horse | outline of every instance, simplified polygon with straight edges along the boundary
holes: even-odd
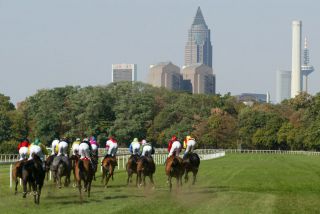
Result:
[[[71,170],[74,178],[74,182],[73,187],[76,187],[77,185],[76,178],[75,169],[76,167],[75,160],[80,158],[80,155],[76,154],[77,155],[73,155],[69,158],[71,166]]]
[[[166,161],[165,170],[166,174],[168,177],[168,179],[170,191],[172,190],[172,177],[175,177],[177,181],[177,187],[182,186],[182,177],[185,171],[182,158],[181,158],[178,156],[173,155],[169,157],[168,157]]]
[[[46,158],[45,165],[46,178],[48,182],[49,176],[50,168],[52,164],[54,159],[56,156],[56,154],[52,154],[54,155],[51,155]]]
[[[53,160],[53,161],[50,168],[53,173],[54,181],[58,187],[59,188],[63,187],[62,186],[61,183],[61,179],[64,175],[65,177],[65,181],[64,186],[68,186],[70,183],[71,165],[71,164],[68,157],[64,156],[56,156]]]
[[[12,179],[15,183],[15,195],[17,194],[18,178],[22,179],[22,168],[23,164],[27,161],[25,158],[24,160],[20,160],[15,163],[12,170]],[[29,185],[29,190],[31,189]]]
[[[113,175],[115,167],[117,164],[116,158],[109,155],[106,155],[102,161],[102,182],[101,180],[102,184],[105,179],[105,183],[104,185],[106,189],[107,187],[107,185],[110,178],[111,177],[113,181]]]
[[[95,175],[97,171],[98,165],[98,158],[99,160],[98,154],[94,154],[94,152],[91,157],[91,158],[93,165],[94,171],[93,180],[95,181],[96,180],[96,176]]]
[[[139,158],[140,157],[136,154],[130,156],[126,165],[126,169],[128,176],[127,181],[127,185],[129,185],[129,181],[131,183],[132,181],[132,177],[134,173],[137,174],[137,162]],[[138,175],[136,178],[136,184],[138,187]]]
[[[81,181],[83,181],[85,190],[85,192],[88,192],[88,197],[90,197],[91,185],[93,179],[94,169],[93,171],[93,166],[91,160],[87,158],[81,159],[80,160],[78,156],[72,156],[71,159],[75,161],[75,175],[77,183],[79,189],[80,197],[81,202],[83,198],[82,195],[82,188]]]
[[[188,153],[183,157],[183,161],[185,169],[185,184],[188,180],[188,173],[191,171],[193,174],[193,178],[192,185],[194,185],[196,180],[196,178],[199,168],[200,163],[200,159],[197,153]]]
[[[27,190],[27,184],[31,185],[34,193],[34,201],[35,205],[40,203],[40,199],[41,191],[44,181],[45,177],[45,171],[43,167],[43,163],[38,155],[34,154],[33,153],[32,158],[32,159],[25,162],[24,163],[22,167],[22,171],[23,189],[24,190],[23,194],[23,198],[26,198]]]
[[[155,164],[152,157],[144,156],[143,156],[139,158],[137,162],[137,175],[139,186],[141,186],[143,180],[143,185],[146,186],[145,177],[148,176],[149,176],[150,180],[154,188],[153,174],[154,174],[156,169]]]

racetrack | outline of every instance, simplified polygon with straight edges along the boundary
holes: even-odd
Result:
[[[126,172],[116,170],[115,179],[109,183],[110,187],[105,189],[100,182],[100,173],[97,181],[94,181],[90,198],[85,197],[83,204],[80,203],[78,190],[71,187],[58,189],[50,182],[45,183],[41,197],[40,205],[35,205],[31,196],[23,200],[21,186],[19,186],[19,194],[15,196],[9,186],[9,166],[0,165],[0,213],[37,213],[48,214],[53,213],[57,214],[64,213],[84,213],[88,214],[99,213],[206,213],[320,213],[320,156],[292,155],[251,154],[227,154],[226,157],[201,162],[198,180],[195,186],[185,185],[180,190],[176,189],[175,181],[173,186],[174,190],[170,193],[166,183],[166,178],[163,166],[157,166],[155,178],[156,188],[137,189],[132,183],[129,188],[125,186]]]

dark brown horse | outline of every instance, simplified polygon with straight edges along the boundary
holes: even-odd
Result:
[[[132,180],[132,177],[134,173],[137,174],[137,162],[139,158],[139,156],[137,155],[131,155],[128,160],[128,161],[126,165],[126,170],[128,175],[127,180],[127,185],[129,185],[129,181],[131,184]],[[136,178],[136,186],[138,186],[138,175]]]
[[[143,185],[145,186],[146,185],[145,178],[147,175],[150,179],[150,181],[154,188],[153,174],[154,174],[156,169],[155,164],[152,157],[143,156],[139,158],[137,162],[137,174],[139,186],[141,186],[143,181]]]
[[[93,153],[91,158],[93,165],[94,171],[93,180],[95,181],[96,180],[96,176],[95,175],[97,171],[98,165],[98,160],[99,158],[97,153],[95,154]]]
[[[85,192],[88,192],[88,197],[90,197],[91,185],[93,177],[94,169],[93,171],[93,166],[91,160],[86,158],[84,159],[79,159],[78,156],[72,156],[71,159],[74,160],[75,160],[75,175],[77,183],[79,189],[80,197],[81,202],[83,198],[82,195],[82,188],[81,181],[83,181],[85,190]]]
[[[191,172],[193,173],[193,178],[192,185],[194,185],[196,180],[196,178],[199,168],[200,163],[200,159],[198,155],[199,154],[193,153],[188,153],[183,157],[183,161],[185,169],[185,182],[189,181],[188,180],[188,173]]]
[[[45,168],[46,176],[47,180],[46,178],[47,181],[49,179],[49,175],[51,164],[52,166],[53,161],[56,156],[56,154],[54,154],[49,156],[48,156],[45,161]]]
[[[14,165],[12,169],[12,179],[15,183],[15,194],[17,194],[17,188],[19,180],[19,178],[22,179],[22,170],[23,164],[28,160],[19,160],[21,161],[17,161]],[[29,189],[30,191],[30,187],[29,185]]]
[[[40,158],[40,157],[34,154],[33,155],[33,159],[27,161],[23,164],[22,169],[23,190],[24,190],[23,194],[23,198],[25,198],[27,193],[27,184],[31,185],[32,188],[34,193],[34,201],[37,205],[38,204],[40,203],[40,199],[41,191],[44,181],[45,177],[45,171],[43,167],[43,163]]]
[[[177,187],[182,186],[182,177],[185,171],[182,158],[181,158],[177,156],[173,155],[168,158],[167,157],[166,163],[165,170],[167,177],[168,175],[168,179],[170,190],[171,191],[172,189],[172,177],[175,177],[177,182]]]
[[[110,178],[111,177],[113,181],[113,175],[115,167],[116,165],[117,167],[117,162],[116,157],[114,157],[107,155],[102,161],[102,184],[104,181],[104,185],[106,189]]]
[[[80,155],[76,154],[77,155],[73,155],[69,158],[71,166],[71,169],[74,179],[73,187],[77,187],[76,175],[75,173],[76,163],[75,165],[76,159],[79,159],[80,157]]]

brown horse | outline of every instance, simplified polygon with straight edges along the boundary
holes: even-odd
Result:
[[[77,156],[72,156],[71,159],[75,161],[75,175],[77,183],[79,189],[80,197],[81,202],[83,198],[82,195],[82,188],[81,181],[83,181],[85,190],[85,192],[88,192],[88,197],[90,197],[91,185],[93,177],[94,172],[92,163],[90,159],[79,159],[79,157]]]
[[[191,172],[193,173],[193,178],[192,185],[194,185],[196,180],[196,178],[199,168],[200,163],[200,159],[198,155],[199,154],[193,153],[188,153],[183,157],[183,161],[185,168],[185,182],[189,181],[188,180],[188,173]]]
[[[117,162],[116,157],[113,157],[109,155],[106,155],[102,161],[102,180],[101,182],[105,181],[104,185],[106,189],[110,178],[111,177],[113,181],[113,175],[115,167],[116,165],[117,167]]]
[[[128,175],[127,180],[127,185],[129,185],[129,181],[131,184],[132,180],[132,177],[134,173],[137,174],[137,162],[139,158],[139,156],[137,155],[131,155],[128,160],[128,161],[126,165],[126,170]],[[136,186],[138,186],[138,175],[136,178]]]
[[[151,182],[154,188],[153,174],[154,174],[156,169],[155,164],[152,157],[143,156],[139,158],[137,162],[137,174],[139,185],[140,187],[142,184],[142,180],[144,186],[146,185],[145,178],[147,176],[149,176]]]
[[[184,167],[182,158],[181,158],[177,156],[173,155],[166,159],[166,164],[165,169],[167,177],[168,175],[168,179],[170,190],[171,192],[172,188],[172,177],[175,177],[177,181],[177,187],[182,186],[182,177],[184,173]]]
[[[22,179],[22,168],[23,164],[28,160],[19,160],[21,161],[17,161],[14,165],[12,171],[12,179],[15,183],[15,194],[17,194],[17,189],[19,178]],[[31,189],[29,185],[29,190]]]
[[[71,169],[74,179],[73,187],[77,187],[76,175],[75,173],[76,163],[75,165],[76,159],[79,159],[80,157],[80,155],[76,154],[77,155],[73,155],[69,158],[71,165]]]
[[[31,185],[34,193],[34,201],[37,205],[38,204],[40,203],[40,199],[41,191],[44,181],[45,177],[45,171],[43,167],[43,163],[40,158],[40,157],[34,154],[33,155],[33,159],[26,161],[22,166],[22,170],[23,190],[24,190],[23,194],[23,198],[25,198],[27,193],[27,184]]]

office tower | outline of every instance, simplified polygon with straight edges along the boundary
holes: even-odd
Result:
[[[137,65],[135,64],[112,64],[112,82],[129,81],[137,81]]]
[[[314,71],[314,69],[312,65],[309,65],[309,60],[310,62],[309,55],[309,51],[307,43],[307,38],[305,38],[304,45],[304,56],[303,65],[301,67],[301,72],[303,79],[303,91],[308,92],[308,75]]]
[[[197,63],[199,64],[193,64],[188,66],[184,66],[182,70],[183,83],[182,84],[182,90],[188,91],[193,93],[194,94],[202,94],[200,93],[209,94],[215,94],[215,76],[213,73],[213,69],[203,64]]]
[[[276,103],[280,103],[284,100],[286,99],[290,99],[291,95],[291,71],[282,70],[278,70],[277,72],[276,79]]]
[[[291,98],[293,98],[301,92],[301,42],[301,29],[302,25],[301,21],[293,21],[292,24],[292,65],[291,84]]]
[[[187,66],[193,64],[199,63],[204,64],[210,67],[212,67],[212,47],[210,39],[210,31],[207,26],[203,17],[200,7],[199,6],[197,12],[190,29],[188,32],[188,40],[185,47],[185,65]]]
[[[182,78],[181,74],[180,73],[180,68],[170,62],[164,62],[156,64],[150,66],[148,77],[148,83],[154,86],[159,87],[164,87],[171,90],[180,90],[180,86]]]

